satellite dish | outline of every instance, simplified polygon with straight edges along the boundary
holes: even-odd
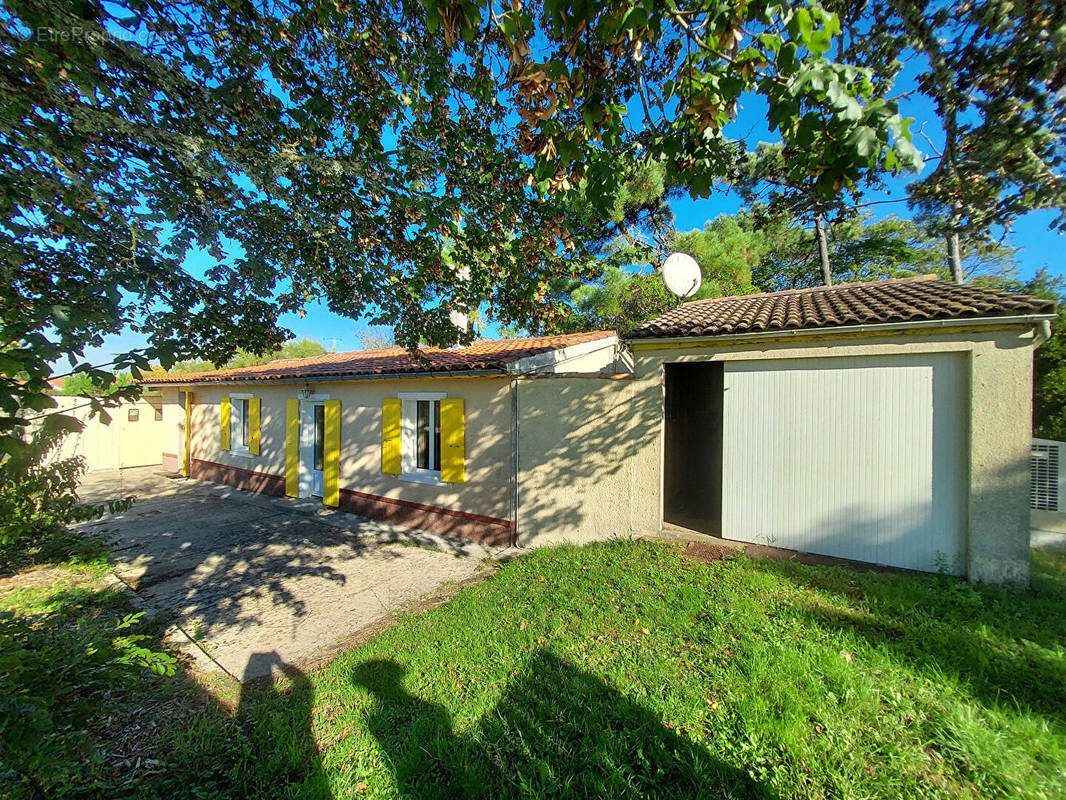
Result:
[[[702,273],[696,260],[687,254],[675,252],[666,259],[661,270],[666,288],[673,294],[682,299],[693,295],[700,287],[702,280]]]

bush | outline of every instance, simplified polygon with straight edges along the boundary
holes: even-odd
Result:
[[[98,713],[108,691],[129,681],[146,668],[157,674],[173,674],[176,662],[172,656],[145,647],[146,634],[134,631],[141,614],[127,614],[126,599],[114,592],[63,588],[49,592],[44,607],[0,610],[0,783],[4,796],[29,797],[69,796],[90,784],[96,758],[86,730],[87,722]],[[0,460],[0,563],[9,571],[39,561],[64,561],[93,544],[65,526],[130,507],[133,497],[96,505],[81,505],[76,491],[85,468],[82,458],[56,458],[63,437],[81,426],[76,420],[54,413],[30,431],[23,446]]]
[[[41,547],[62,534],[66,525],[95,518],[129,508],[133,501],[132,497],[95,505],[81,505],[77,492],[78,483],[86,469],[83,458],[77,457],[61,459],[55,457],[65,436],[80,429],[80,423],[73,418],[53,413],[29,434],[23,448],[4,457],[0,464],[0,556],[10,566],[26,559],[27,552]]]
[[[14,796],[67,796],[77,788],[87,788],[92,782],[92,773],[98,761],[84,728],[100,710],[102,697],[110,690],[133,682],[144,668],[156,674],[173,674],[176,662],[172,656],[144,647],[145,634],[133,632],[142,614],[116,615],[113,608],[124,603],[120,594],[68,590],[56,594],[52,607],[38,613],[20,614],[0,610],[0,783],[12,787]]]

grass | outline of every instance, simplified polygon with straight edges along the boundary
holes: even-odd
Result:
[[[873,573],[741,559],[705,564],[687,561],[676,546],[640,541],[541,550],[505,565],[487,582],[463,588],[450,603],[410,618],[309,675],[282,664],[286,678],[275,685],[216,697],[186,678],[138,678],[98,705],[110,725],[89,726],[99,747],[115,749],[115,733],[152,723],[152,734],[119,739],[144,751],[138,764],[119,768],[106,760],[84,770],[85,795],[145,797],[749,797],[753,798],[984,797],[1066,797],[1066,554],[1036,553],[1033,590],[1018,593],[975,587],[947,577]]]

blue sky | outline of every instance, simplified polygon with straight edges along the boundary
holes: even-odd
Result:
[[[1062,253],[1066,240],[1058,234],[1049,230],[1048,226],[1056,216],[1054,211],[1033,213],[1018,221],[1006,241],[1019,249],[1018,258],[1022,277],[1028,277],[1044,266],[1056,275],[1066,274],[1066,266]],[[311,338],[330,348],[335,346],[338,351],[357,349],[361,347],[359,332],[376,329],[333,313],[320,304],[308,306],[305,318],[290,314],[282,316],[282,324],[294,333],[295,338]],[[743,206],[738,197],[724,193],[704,199],[685,198],[673,201],[671,205],[676,217],[676,227],[682,231],[699,228],[719,215],[734,213]],[[108,362],[114,354],[145,345],[143,339],[136,334],[128,333],[109,338],[101,348],[89,348],[85,354],[92,364]],[[873,206],[870,210],[876,219],[895,213],[900,216],[908,216],[906,202]],[[881,195],[869,194],[868,199],[905,198],[905,179],[891,181],[888,193]],[[201,274],[208,264],[202,255],[189,258],[189,270]],[[494,325],[482,332],[487,336],[498,335]]]

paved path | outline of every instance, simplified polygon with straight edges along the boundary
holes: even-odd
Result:
[[[271,665],[251,658],[253,653],[274,651],[282,662],[300,665],[446,583],[468,578],[494,553],[481,545],[409,530],[325,508],[319,503],[272,498],[188,479],[169,478],[153,468],[89,474],[81,487],[83,499],[95,502],[131,494],[139,498],[130,510],[84,525],[111,536],[117,574],[153,608],[174,615],[176,639],[204,671],[222,670],[241,680],[265,675]]]

